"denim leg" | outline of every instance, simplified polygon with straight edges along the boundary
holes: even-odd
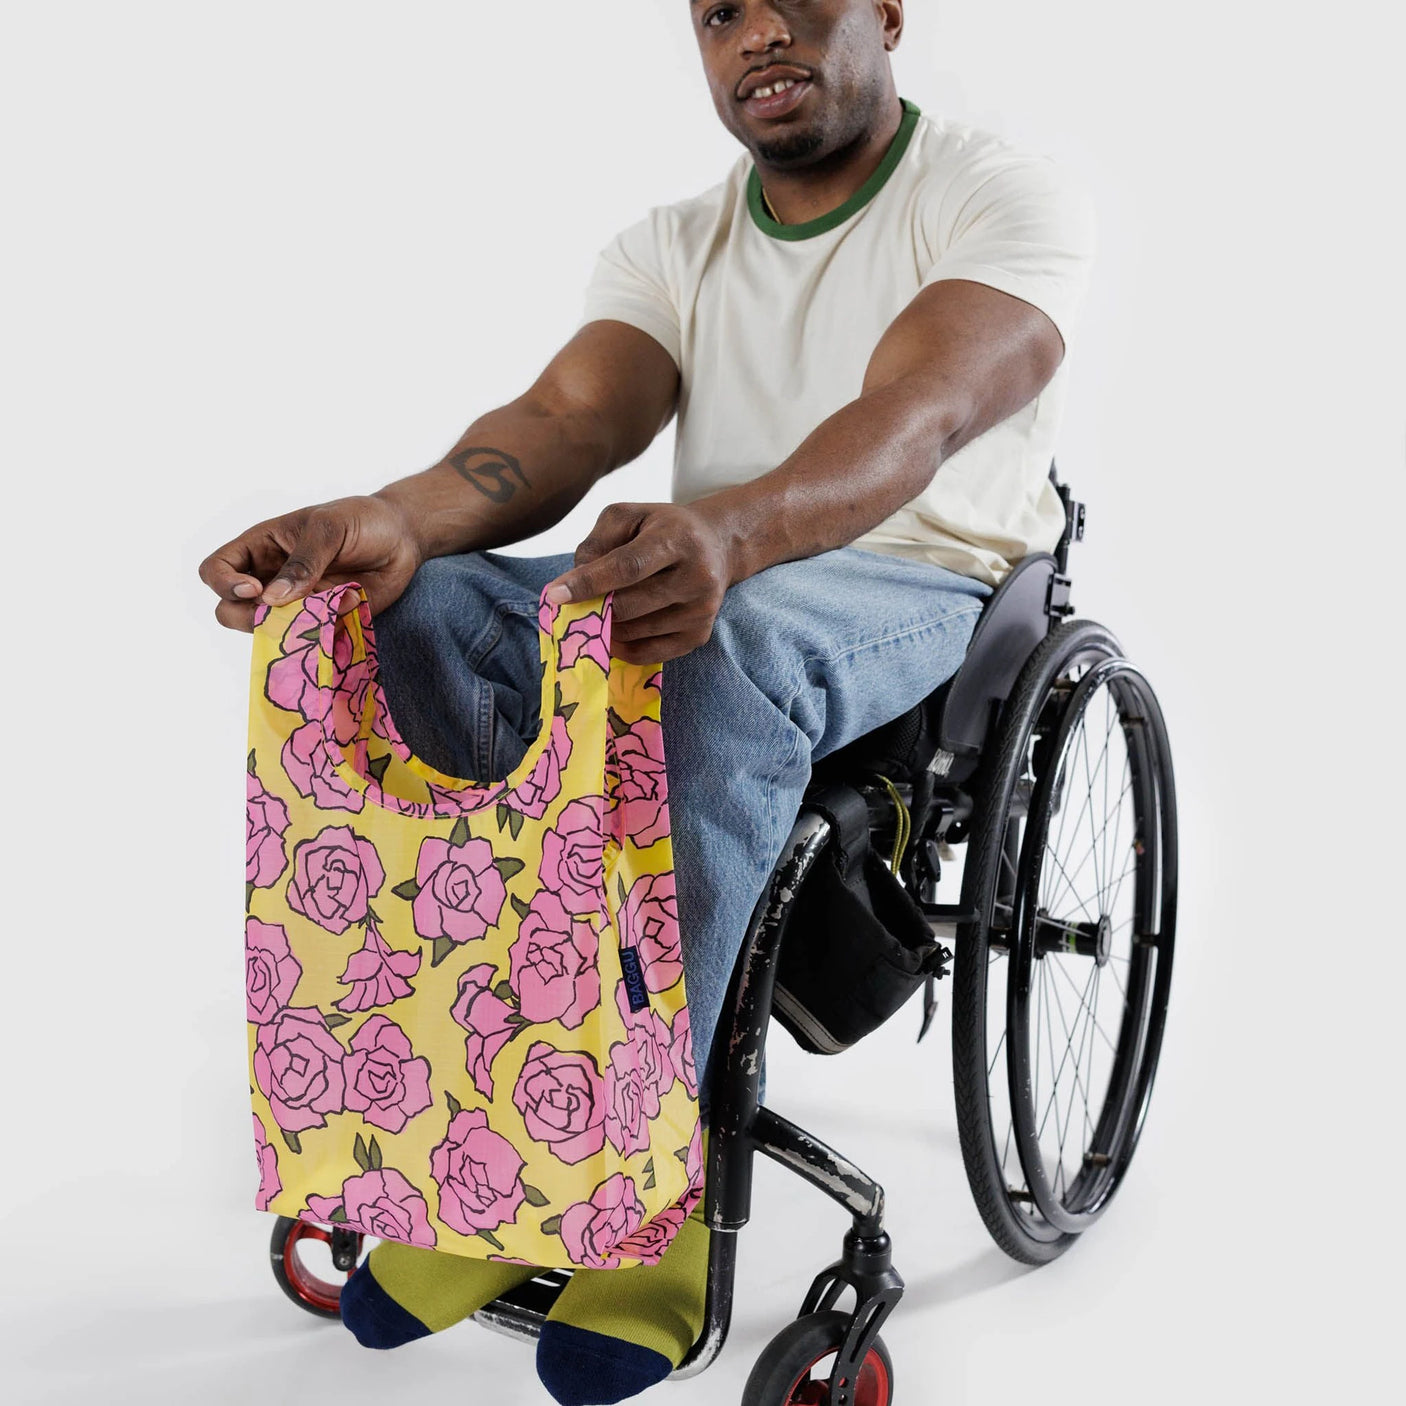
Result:
[[[730,977],[756,903],[778,860],[809,780],[812,763],[906,711],[957,671],[990,586],[935,565],[848,547],[769,568],[729,588],[708,642],[664,666],[661,708],[683,956],[697,1066],[704,1073]]]

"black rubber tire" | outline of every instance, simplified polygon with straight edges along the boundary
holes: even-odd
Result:
[[[790,1406],[796,1381],[816,1362],[842,1346],[852,1315],[834,1309],[798,1318],[773,1338],[756,1362],[744,1389],[741,1406]],[[866,1356],[862,1371],[866,1374],[857,1386],[855,1406],[889,1406],[893,1399],[893,1370],[891,1356],[881,1337],[876,1337]]]
[[[325,1239],[329,1228],[281,1215],[275,1222],[270,1243],[270,1260],[275,1279],[287,1297],[305,1311],[318,1317],[340,1320],[339,1294],[341,1286],[329,1283],[303,1269],[296,1259],[296,1243],[301,1238]],[[342,1232],[353,1237],[355,1257],[359,1259],[364,1239],[358,1232]]]
[[[1002,854],[1010,796],[1023,755],[1023,745],[1057,677],[1085,652],[1091,657],[1122,657],[1122,647],[1108,629],[1089,620],[1068,620],[1055,627],[1029,658],[1003,711],[997,742],[976,780],[976,821],[969,836],[962,905],[979,913],[977,921],[958,925],[954,971],[952,1038],[954,1089],[960,1143],[969,1183],[979,1213],[997,1245],[1014,1260],[1034,1266],[1050,1262],[1069,1248],[1078,1235],[1053,1233],[1046,1239],[1036,1239],[1011,1206],[994,1143],[988,1097],[987,1012],[988,930]]]

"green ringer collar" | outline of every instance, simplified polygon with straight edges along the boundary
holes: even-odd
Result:
[[[752,165],[747,180],[747,204],[754,222],[764,233],[781,240],[801,240],[816,236],[834,228],[849,218],[874,198],[892,173],[911,139],[920,111],[916,103],[900,97],[903,113],[899,127],[880,163],[860,188],[838,207],[816,218],[796,224],[783,224],[773,219],[763,207],[761,181],[756,165]]]

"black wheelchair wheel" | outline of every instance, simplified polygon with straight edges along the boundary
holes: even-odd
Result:
[[[319,1242],[328,1246],[333,1271],[348,1276],[356,1269],[364,1240],[360,1233],[336,1226],[327,1226],[289,1217],[277,1217],[271,1238],[270,1255],[274,1276],[286,1295],[300,1307],[316,1316],[340,1319],[340,1284],[323,1278],[308,1262],[304,1250]]]
[[[742,1399],[742,1406],[831,1406],[829,1380],[835,1354],[843,1344],[852,1317],[842,1311],[828,1311],[802,1316],[783,1329],[766,1348],[750,1373]],[[877,1336],[867,1353],[855,1381],[847,1384],[849,1406],[890,1406],[893,1395],[893,1369],[889,1351]]]
[[[978,1209],[997,1244],[1021,1263],[1040,1264],[1056,1257],[1103,1212],[1127,1171],[1146,1115],[1162,1043],[1174,949],[1177,864],[1176,802],[1169,744],[1161,708],[1147,679],[1125,658],[1115,636],[1095,622],[1074,620],[1056,627],[1030,658],[1006,707],[997,744],[977,788],[977,816],[968,843],[962,906],[976,918],[958,927],[954,987],[953,1050],[959,1129],[965,1166]]]

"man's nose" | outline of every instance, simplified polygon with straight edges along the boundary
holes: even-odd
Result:
[[[788,45],[792,42],[789,30],[784,20],[773,5],[762,0],[748,7],[747,16],[741,31],[743,52],[747,54],[763,52],[777,45]]]

